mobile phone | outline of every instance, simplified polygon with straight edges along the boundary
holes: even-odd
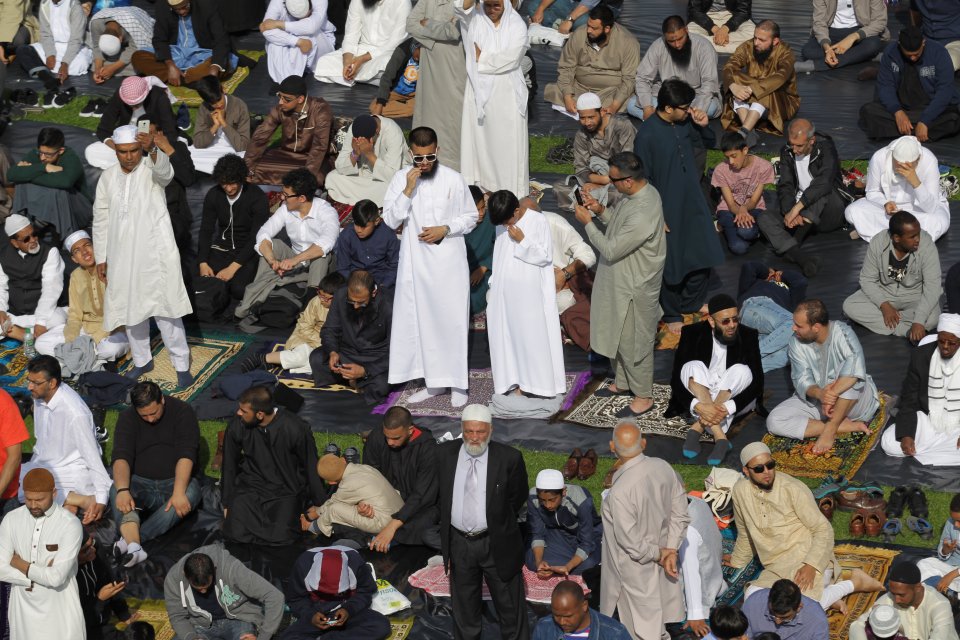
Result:
[[[150,120],[140,120],[137,124],[138,129],[138,133],[149,134],[150,126]]]
[[[584,202],[580,187],[574,188],[574,195],[577,202],[579,206],[584,206]]]

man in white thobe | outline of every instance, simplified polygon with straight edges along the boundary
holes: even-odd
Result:
[[[327,174],[325,184],[329,197],[336,202],[352,205],[363,199],[368,199],[381,207],[388,183],[401,167],[409,163],[410,155],[402,129],[391,119],[381,116],[363,114],[354,119],[349,131],[348,137],[342,146],[335,163],[335,170]]]
[[[22,464],[20,498],[24,499],[25,491],[23,478],[33,469],[40,467],[50,470],[56,479],[57,489],[56,502],[74,512],[82,510],[84,525],[100,519],[108,502],[112,481],[102,462],[100,448],[96,440],[95,427],[90,409],[79,395],[67,385],[62,384],[60,366],[53,356],[37,356],[27,366],[28,387],[34,400],[34,429],[36,441],[30,461]]]
[[[0,524],[0,580],[12,586],[7,614],[11,640],[35,640],[43,638],[62,640],[84,640],[87,635],[76,582],[78,555],[84,535],[81,523],[75,516],[58,505],[54,499],[57,489],[52,474],[46,469],[36,468],[24,478],[25,504],[7,515]]]
[[[181,388],[189,386],[193,380],[190,370],[190,352],[181,318],[193,311],[182,278],[180,257],[166,203],[165,188],[175,176],[168,156],[154,146],[149,134],[137,135],[136,125],[124,125],[114,130],[113,137],[118,163],[104,171],[98,184],[94,205],[93,240],[99,277],[107,284],[104,302],[104,330],[109,331],[125,325],[133,361],[133,369],[125,375],[134,379],[153,369],[153,358],[150,347],[150,318],[155,320],[177,376],[177,385]],[[149,154],[143,155],[145,147]]]
[[[960,357],[956,357],[960,341],[960,314],[941,314],[938,324],[936,340],[920,346],[912,352],[902,388],[896,423],[887,428],[881,438],[881,446],[886,454],[895,457],[912,456],[922,465],[960,466]]]
[[[271,80],[278,85],[288,76],[302,76],[306,69],[313,67],[318,57],[329,53],[335,49],[335,28],[327,19],[328,0],[271,0],[259,28],[266,42],[267,67]]]
[[[707,621],[717,598],[727,589],[722,570],[722,537],[711,508],[704,500],[691,496],[688,500],[688,510],[690,521],[684,540],[679,550],[679,555],[687,616],[687,623],[691,631],[699,638],[709,632]]]
[[[919,220],[921,228],[936,241],[950,228],[950,211],[945,193],[940,187],[940,174],[938,160],[930,150],[923,147],[915,136],[903,136],[875,152],[870,160],[867,177],[866,197],[855,201],[845,208],[845,219],[853,225],[860,238],[869,242],[874,235],[887,232],[890,217],[899,210],[909,211]]]
[[[377,85],[395,49],[407,38],[406,19],[412,8],[411,0],[359,0],[350,3],[341,48],[324,55],[317,60],[314,76],[318,81],[352,86],[357,82]]]
[[[528,91],[520,65],[528,46],[527,28],[523,20],[510,3],[503,0],[481,0],[479,9],[473,0],[456,0],[457,16],[460,21],[466,57],[467,79],[462,110],[461,171],[468,184],[478,185],[490,191],[507,190],[521,197],[529,193],[527,111]]]
[[[410,397],[409,403],[418,403],[451,387],[451,404],[456,407],[466,405],[468,383],[469,269],[464,238],[477,224],[478,212],[463,176],[439,163],[440,149],[435,131],[427,127],[417,127],[409,137],[414,165],[397,172],[389,183],[384,199],[383,222],[393,229],[403,227],[394,301],[389,366],[389,383],[394,384],[424,378],[426,388]]]
[[[664,460],[643,455],[646,442],[639,427],[633,422],[622,422],[614,430],[611,448],[623,464],[613,475],[613,484],[602,506],[603,530],[600,612],[611,617],[617,611],[620,620],[634,638],[643,640],[670,639],[664,624],[682,621],[685,615],[683,595],[678,576],[678,550],[685,537],[690,520],[685,489],[677,473]]]
[[[491,364],[495,393],[504,394],[514,389],[521,393],[549,398],[563,393],[566,389],[559,318],[556,312],[555,282],[552,265],[553,248],[549,225],[543,215],[533,209],[522,209],[515,195],[507,191],[497,191],[491,195],[487,203],[487,212],[496,228],[496,236],[487,312]]]

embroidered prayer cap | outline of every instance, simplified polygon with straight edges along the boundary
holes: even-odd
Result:
[[[472,421],[481,422],[489,424],[492,424],[492,414],[490,410],[486,405],[476,404],[470,404],[465,407],[462,413],[461,420],[462,423]]]
[[[69,235],[64,241],[63,245],[65,250],[69,252],[71,251],[74,244],[84,239],[90,239],[90,235],[84,230],[78,230]]]
[[[136,125],[127,124],[116,128],[113,132],[111,138],[115,145],[122,144],[129,144],[137,142],[137,138],[138,130]]]
[[[143,102],[146,98],[150,89],[150,84],[145,78],[137,76],[131,76],[124,79],[121,84],[119,91],[119,96],[122,101],[129,106],[134,106]]]
[[[336,595],[355,590],[357,586],[357,578],[349,564],[349,552],[356,552],[344,546],[333,546],[313,549],[309,551],[314,553],[313,562],[304,580],[307,591],[330,595]]]
[[[600,97],[596,94],[591,92],[587,92],[579,96],[576,102],[576,111],[587,110],[597,110],[601,109],[602,105]]]
[[[354,138],[371,138],[376,134],[377,122],[374,117],[368,114],[363,114],[354,119],[351,128],[351,132]]]
[[[307,92],[305,80],[301,75],[292,75],[285,78],[279,85],[279,93],[295,96],[306,96]]]
[[[347,464],[346,460],[334,454],[325,454],[319,460],[317,466],[318,475],[327,483],[335,483],[341,480]]]
[[[946,313],[940,315],[937,327],[938,332],[948,332],[960,338],[960,314]]]
[[[168,5],[171,7],[177,7],[188,2],[188,0],[168,0]]]
[[[741,465],[746,466],[751,459],[760,455],[767,454],[772,454],[768,446],[762,442],[758,441],[746,445],[742,450],[740,454]]]
[[[894,143],[892,154],[894,160],[901,163],[912,162],[918,159],[921,154],[921,145],[915,136],[903,136]]]
[[[708,301],[708,311],[710,315],[729,309],[737,309],[737,302],[730,296],[722,293],[714,296]]]
[[[888,582],[895,582],[910,585],[916,585],[921,583],[921,572],[915,563],[905,560],[893,565],[888,575]]]
[[[36,467],[27,473],[24,477],[22,484],[24,492],[33,492],[40,493],[53,492],[55,489],[55,481],[51,471],[41,467]]]
[[[293,17],[298,20],[305,18],[309,14],[310,8],[310,4],[309,0],[286,0],[285,5],[287,12]]]
[[[25,228],[32,224],[28,218],[20,214],[11,214],[5,221],[4,226],[5,232],[8,237],[12,237]]]
[[[870,628],[876,638],[891,638],[899,631],[900,625],[900,617],[898,612],[895,607],[888,605],[876,605],[871,611],[869,617]]]
[[[103,34],[99,39],[98,44],[101,52],[106,56],[116,56],[121,51],[121,40],[116,36],[109,34]]]
[[[562,474],[559,470],[553,469],[543,469],[537,475],[535,485],[536,489],[540,490],[559,491],[565,489],[565,482]]]

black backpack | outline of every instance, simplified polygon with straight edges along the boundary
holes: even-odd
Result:
[[[278,328],[288,328],[293,326],[306,303],[309,287],[302,283],[292,283],[274,289],[255,312],[257,319],[256,324],[267,327]]]
[[[223,319],[223,315],[230,301],[230,295],[228,289],[228,283],[213,276],[199,276],[195,282],[195,313],[198,319],[203,322],[217,322]]]

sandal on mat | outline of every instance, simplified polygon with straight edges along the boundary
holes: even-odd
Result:
[[[922,539],[927,540],[932,539],[933,529],[930,523],[923,518],[911,516],[906,519],[908,528],[918,534]]]

